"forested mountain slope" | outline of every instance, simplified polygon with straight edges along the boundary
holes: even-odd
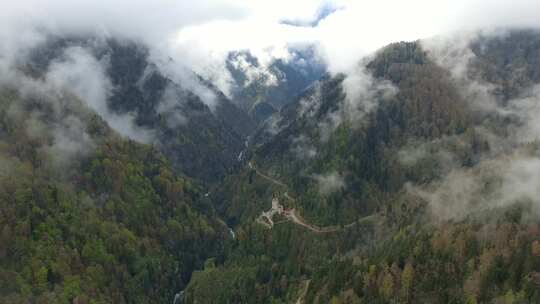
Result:
[[[501,35],[479,35],[464,45],[432,41],[402,42],[389,45],[367,60],[356,76],[339,75],[321,80],[295,102],[283,108],[272,125],[277,133],[263,138],[262,145],[253,147],[253,158],[243,171],[226,179],[217,197],[218,210],[237,232],[236,247],[227,251],[224,265],[210,265],[195,275],[187,290],[186,302],[299,303],[532,303],[540,301],[540,234],[537,169],[538,149],[536,126],[538,53],[535,46],[539,33],[534,31],[514,31]],[[342,227],[334,233],[319,234],[276,214],[272,229],[259,223],[259,215],[268,210],[273,197],[278,198],[286,210],[295,209],[312,225]],[[364,88],[363,94],[352,95],[354,86]],[[221,286],[208,293],[212,286]]]
[[[219,91],[189,70],[182,71],[182,77],[167,76],[151,58],[150,50],[143,44],[124,39],[100,38],[59,38],[51,37],[45,43],[34,50],[25,67],[38,77],[48,71],[52,65],[79,60],[73,55],[74,49],[95,58],[99,64],[103,65],[110,90],[105,107],[117,115],[129,116],[136,129],[135,137],[139,136],[143,142],[157,144],[175,167],[193,177],[212,182],[219,180],[236,165],[238,155],[244,147],[244,140],[255,126],[254,122],[242,111]]]
[[[176,174],[162,154],[155,149],[121,137],[110,129],[101,118],[87,108],[78,98],[66,92],[57,94],[36,89],[43,84],[38,81],[34,86],[19,84],[18,88],[4,85],[0,92],[0,227],[0,303],[168,303],[190,278],[192,270],[201,267],[205,257],[219,256],[225,239],[229,237],[226,228],[212,213],[197,185],[190,178]]]
[[[361,60],[348,74],[327,75],[309,50],[288,61],[276,61],[262,75],[278,77],[278,86],[270,86],[264,77],[251,80],[241,64],[263,67],[246,53],[231,54],[229,70],[240,85],[230,101],[214,84],[186,69],[177,74],[166,68],[176,64],[137,42],[110,38],[50,38],[18,60],[0,79],[0,303],[328,303],[540,303],[540,128],[537,122],[540,112],[540,34],[536,31],[518,30],[501,33],[394,43]]]

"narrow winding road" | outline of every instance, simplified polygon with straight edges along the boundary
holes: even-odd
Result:
[[[307,222],[297,213],[296,209],[284,210],[278,210],[277,206],[283,209],[276,198],[273,198],[272,208],[269,210],[264,212],[258,217],[256,221],[270,229],[273,228],[274,224],[272,218],[274,214],[281,214],[288,220],[313,232],[318,233],[331,233],[340,231],[354,226],[359,223],[368,221],[374,217],[374,215],[368,216],[343,226],[331,226],[319,227]],[[249,168],[255,171],[257,175],[258,175],[274,184],[278,185],[287,189],[287,185],[261,172],[253,166],[251,160],[248,164]],[[294,202],[296,200],[285,191],[284,196],[288,199]]]
[[[250,161],[248,164],[249,168],[255,170],[256,174],[272,182],[273,183],[283,187],[287,188],[287,185],[269,176],[262,173],[257,169],[253,166],[252,162]]]
[[[311,280],[306,280],[304,283],[304,289],[301,294],[299,298],[297,299],[296,304],[303,304],[304,302],[305,296],[306,296],[310,286]]]
[[[261,215],[255,220],[260,224],[270,229],[272,229],[274,225],[290,221],[315,233],[329,233],[338,232],[342,230],[350,228],[358,224],[370,221],[378,215],[370,215],[343,226],[330,226],[320,227],[306,222],[297,212],[295,208],[287,210],[286,211],[279,202],[278,198],[274,197],[272,200],[272,205],[271,209],[267,211],[263,211]],[[248,164],[249,168],[255,171],[257,175],[258,175],[272,183],[288,189],[287,185],[261,172],[253,166],[251,160]],[[304,280],[304,287],[295,304],[303,304],[304,302],[310,286],[311,280]],[[284,216],[287,219],[276,223],[272,219],[274,214],[279,214]],[[285,191],[283,196],[294,203],[296,200]]]

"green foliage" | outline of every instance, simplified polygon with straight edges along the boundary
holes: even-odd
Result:
[[[67,112],[85,122],[93,144],[91,153],[79,153],[63,164],[54,147],[55,135],[50,129],[32,135],[26,125],[60,124],[62,115],[55,115],[51,103],[22,99],[12,90],[0,93],[0,210],[0,303],[169,303],[177,292],[184,289],[184,303],[318,303],[540,303],[540,230],[538,221],[528,216],[532,209],[529,203],[472,214],[465,219],[434,223],[427,218],[426,201],[407,190],[407,183],[434,184],[448,173],[443,153],[452,153],[452,165],[470,169],[491,150],[489,138],[476,127],[480,125],[496,133],[505,133],[505,120],[499,117],[475,117],[447,72],[430,60],[418,43],[396,43],[381,50],[367,67],[377,79],[390,82],[399,89],[395,97],[376,96],[377,109],[367,115],[360,126],[344,119],[323,141],[319,124],[345,100],[342,75],[321,80],[319,93],[312,87],[302,98],[320,93],[320,106],[308,116],[299,115],[301,103],[291,104],[280,111],[282,131],[254,151],[252,162],[260,173],[250,166],[226,177],[223,183],[212,185],[209,197],[202,196],[197,182],[173,173],[168,162],[153,148],[116,137],[98,117],[75,105]],[[231,156],[244,143],[227,133],[225,141],[215,140],[223,131],[221,124],[201,119],[194,124],[205,131],[193,135],[180,128],[171,131],[168,154],[178,166],[216,179],[226,170],[221,158],[212,159],[212,151],[222,150]],[[512,40],[494,42],[485,52],[473,44],[473,51],[487,59],[476,62],[472,74],[488,73],[503,89],[502,96],[513,96],[540,76],[513,53]],[[318,233],[284,220],[270,230],[254,220],[269,205],[274,196],[287,208],[295,208],[309,223],[340,228],[327,233]],[[117,82],[126,84],[116,101],[118,107],[134,107],[142,120],[154,120],[144,101],[129,89],[133,75],[123,77],[119,66]],[[335,172],[345,186],[323,192],[317,178]],[[536,38],[515,48],[517,53],[535,54]],[[499,178],[485,178],[482,194],[500,186]],[[234,229],[236,239],[231,241],[215,211]],[[318,152],[301,158],[299,148],[312,148]],[[532,155],[537,149],[534,143],[519,147]],[[203,140],[207,149],[201,158],[195,152]],[[246,97],[268,94],[253,87]],[[261,176],[261,171],[279,181],[274,183]],[[507,64],[519,78],[505,74]],[[193,98],[194,107],[210,116]],[[164,118],[153,122],[167,129]],[[174,154],[175,148],[186,146],[182,153]],[[490,48],[504,48],[503,55]]]
[[[45,133],[44,139],[33,138],[22,126],[30,120],[31,112],[41,110],[31,105],[20,111],[22,119],[14,120],[5,113],[12,105],[25,103],[17,95],[7,92],[0,104],[1,127],[0,154],[0,279],[0,303],[20,303],[24,302],[51,303],[155,303],[170,302],[175,294],[185,286],[193,270],[202,268],[205,259],[221,251],[223,226],[211,217],[194,210],[202,196],[190,180],[173,173],[164,158],[152,148],[119,138],[91,116],[82,115],[80,119],[91,119],[100,132],[91,134],[95,145],[88,155],[74,157],[57,168],[52,154],[40,152],[52,149]]]
[[[301,101],[281,110],[280,132],[255,150],[252,162],[257,169],[285,185],[270,182],[250,168],[228,177],[219,190],[219,213],[236,226],[237,240],[225,253],[225,262],[198,276],[188,287],[187,302],[231,303],[236,302],[259,303],[296,303],[299,293],[284,292],[283,285],[295,290],[307,279],[311,280],[303,303],[538,303],[538,275],[540,250],[538,221],[522,216],[532,210],[526,204],[482,214],[472,214],[467,219],[434,225],[427,216],[426,201],[407,190],[407,183],[434,184],[448,174],[449,166],[471,168],[492,151],[489,138],[478,126],[485,127],[496,133],[503,133],[508,126],[504,121],[491,117],[485,122],[474,114],[448,72],[429,59],[418,42],[393,44],[379,51],[367,68],[376,77],[390,82],[399,89],[395,96],[377,99],[377,108],[358,125],[345,120],[335,127],[327,140],[321,141],[320,123],[343,103],[342,76],[322,80],[319,89],[311,88],[302,98],[320,97],[318,105],[309,115],[302,115]],[[308,222],[322,226],[333,225],[340,227],[360,219],[357,225],[328,234],[318,234],[291,223],[278,224],[270,230],[254,222],[261,211],[267,210],[275,194],[286,207],[296,208]],[[321,192],[315,176],[337,173],[344,178],[345,188],[328,193]],[[487,193],[501,184],[498,178],[486,178],[482,191]],[[299,155],[298,149],[308,147],[318,152],[308,157]],[[227,286],[207,296],[203,293],[211,286]],[[235,285],[230,282],[249,281],[248,285]],[[255,277],[249,270],[262,275]],[[535,149],[521,146],[520,150]],[[286,199],[285,192],[294,199]]]

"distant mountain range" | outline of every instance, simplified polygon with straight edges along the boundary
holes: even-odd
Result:
[[[228,55],[227,67],[236,84],[232,93],[232,97],[240,107],[247,111],[255,121],[262,122],[293,100],[309,86],[326,74],[326,66],[318,56],[313,46],[289,47],[289,58],[281,59],[275,59],[267,66],[261,64],[257,58],[248,51],[233,52]]]
[[[183,71],[183,79],[174,79],[164,74],[150,58],[150,50],[146,45],[124,40],[87,38],[51,38],[43,45],[34,50],[26,67],[36,75],[44,75],[52,63],[65,60],[65,51],[77,47],[85,49],[106,66],[106,75],[110,80],[112,88],[107,100],[107,107],[113,112],[120,115],[132,115],[136,126],[154,133],[154,141],[178,168],[189,175],[207,181],[217,181],[236,166],[238,157],[244,148],[244,143],[248,136],[252,135],[258,123],[262,122],[279,109],[312,83],[321,77],[325,70],[324,65],[315,57],[313,48],[291,49],[292,57],[286,62],[281,59],[273,61],[268,69],[253,79],[248,79],[249,69],[262,69],[257,59],[246,52],[230,53],[227,66],[237,84],[232,95],[234,102],[229,99],[212,84],[189,70]],[[242,67],[232,64],[243,59],[247,65]],[[211,103],[205,102],[200,98],[211,98]],[[274,83],[268,83],[270,77]]]

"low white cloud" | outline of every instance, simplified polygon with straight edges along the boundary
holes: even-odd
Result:
[[[479,28],[540,26],[536,13],[540,8],[538,1],[530,0],[503,1],[475,0],[434,1],[424,0],[399,1],[393,0],[369,1],[341,0],[299,0],[295,1],[229,0],[180,1],[118,0],[113,2],[100,0],[81,0],[77,1],[59,0],[21,0],[14,2],[6,3],[0,15],[0,37],[24,35],[29,28],[44,28],[59,34],[101,33],[141,39],[163,49],[173,46],[181,46],[186,51],[170,53],[180,55],[174,60],[185,61],[194,65],[211,64],[216,57],[223,59],[222,53],[234,50],[250,49],[256,53],[269,48],[276,50],[279,57],[285,44],[297,42],[313,42],[319,46],[333,73],[349,71],[360,58],[391,42],[424,38],[459,30],[475,30]],[[340,7],[314,27],[291,26],[280,22],[284,20],[312,20],[323,6]]]
[[[455,86],[466,101],[475,124],[474,131],[478,139],[487,143],[490,150],[479,155],[472,167],[463,167],[457,162],[451,162],[446,174],[440,180],[427,185],[409,185],[409,189],[427,201],[434,217],[445,220],[454,219],[461,219],[471,214],[476,214],[499,207],[507,207],[520,203],[530,203],[532,213],[527,216],[536,217],[540,215],[539,187],[540,183],[540,159],[538,155],[537,145],[540,138],[540,125],[537,121],[540,114],[540,85],[524,86],[516,95],[504,100],[497,92],[505,89],[501,83],[491,83],[481,77],[476,63],[479,59],[472,49],[471,43],[481,38],[488,39],[504,39],[509,33],[508,29],[459,32],[422,41],[422,45],[432,60],[450,71]],[[440,146],[436,151],[445,151],[438,140],[404,149],[399,154],[401,162],[406,165],[424,161],[429,155],[437,157],[426,147]],[[460,143],[468,134],[463,134],[449,138],[450,142]],[[480,49],[486,46],[480,45]]]
[[[355,128],[361,126],[364,121],[365,116],[376,108],[381,100],[387,99],[392,97],[399,91],[391,82],[386,80],[376,79],[367,71],[363,65],[359,65],[356,69],[352,70],[345,77],[341,85],[345,94],[344,98],[339,105],[338,109],[329,113],[318,123],[320,132],[320,138],[321,142],[327,142],[334,131],[338,127],[345,121],[349,122],[351,127]]]
[[[80,47],[73,47],[65,50],[64,56],[59,60],[53,61],[45,77],[46,81],[59,89],[74,93],[84,103],[98,114],[116,131],[122,135],[137,141],[146,143],[151,142],[153,137],[151,131],[137,126],[134,121],[135,117],[134,114],[125,114],[121,115],[111,112],[107,105],[107,100],[111,93],[112,85],[106,73],[106,68],[107,62],[100,62],[86,50]]]
[[[313,175],[313,178],[317,181],[318,187],[319,192],[324,195],[330,194],[337,191],[341,190],[345,187],[345,183],[344,179],[340,174],[336,172],[331,173],[322,175]]]
[[[441,220],[460,219],[492,209],[511,206],[517,203],[530,203],[533,213],[528,216],[540,216],[540,158],[520,155],[514,155],[506,157],[484,161],[474,168],[468,169],[457,169],[452,171],[439,182],[426,189],[414,187],[408,189],[429,202],[431,213],[434,217]]]
[[[230,51],[249,50],[259,61],[263,70],[272,60],[289,57],[288,45],[309,43],[317,46],[317,52],[326,62],[331,73],[345,73],[354,78],[359,60],[390,42],[420,39],[454,31],[475,30],[479,28],[540,26],[540,22],[535,13],[540,9],[540,3],[532,0],[501,1],[475,0],[436,1],[422,0],[402,1],[308,0],[288,1],[230,0],[178,1],[120,0],[116,1],[90,0],[71,1],[65,0],[22,0],[6,3],[0,13],[0,37],[4,43],[0,47],[0,66],[41,39],[39,32],[51,32],[58,35],[73,34],[83,35],[88,34],[131,38],[144,41],[178,64],[178,73],[187,68],[212,81],[229,96],[232,80],[226,68],[225,61]],[[309,21],[316,17],[321,7],[340,7],[313,27],[293,26],[281,23],[284,20]]]
[[[77,157],[89,155],[95,148],[95,143],[86,131],[86,124],[77,117],[73,116],[70,116],[63,119],[61,123],[56,124],[51,131],[52,131],[54,138],[52,145],[46,148],[54,164],[59,168],[61,168]]]
[[[165,90],[162,97],[157,109],[157,112],[165,117],[167,124],[169,128],[174,129],[180,126],[186,125],[189,122],[186,116],[182,114],[180,107],[180,94],[177,90],[170,86],[168,86]]]
[[[262,65],[256,66],[249,62],[246,54],[241,54],[230,60],[230,64],[237,70],[243,73],[246,78],[246,80],[243,86],[246,87],[254,82],[259,81],[263,81],[264,84],[268,86],[277,86],[278,82],[277,77],[268,70],[267,65]]]
[[[313,158],[317,155],[317,151],[315,147],[306,136],[302,135],[298,137],[293,139],[293,141],[292,146],[293,144],[292,151],[297,159],[304,160]]]
[[[313,118],[318,112],[321,106],[322,102],[322,85],[320,81],[316,81],[311,87],[312,93],[300,99],[299,104],[298,117],[304,117]]]

